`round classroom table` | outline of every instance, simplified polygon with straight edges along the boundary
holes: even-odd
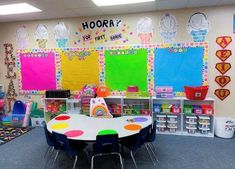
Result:
[[[140,129],[144,128],[152,124],[152,117],[150,116],[125,116],[114,118],[101,118],[89,117],[84,115],[76,114],[61,114],[48,122],[47,127],[50,132],[54,131],[58,133],[67,135],[69,139],[85,141],[95,141],[97,135],[118,133],[120,139],[121,138],[122,138],[130,136],[138,133]]]

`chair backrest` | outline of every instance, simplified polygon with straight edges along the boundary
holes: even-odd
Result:
[[[156,125],[157,123],[155,119],[153,125],[150,129],[150,130],[148,138],[148,142],[153,142],[156,138]]]
[[[13,106],[13,110],[12,114],[25,114],[26,110],[26,106],[25,105],[22,101],[19,100],[15,101],[15,102]]]
[[[151,126],[152,125],[148,126],[140,130],[137,138],[137,143],[138,147],[142,146],[145,142],[147,142],[148,137],[149,135],[149,131]]]
[[[48,130],[46,125],[44,125],[44,131],[46,138],[47,144],[50,146],[55,146],[55,140],[52,135]]]
[[[65,151],[71,156],[77,155],[76,154],[76,153],[71,147],[68,139],[66,135],[54,132],[52,132],[52,135],[55,139],[55,143],[57,148],[58,146],[58,149]]]
[[[96,136],[95,153],[104,153],[119,152],[119,145],[118,138],[118,134],[109,134],[107,135],[98,135]]]

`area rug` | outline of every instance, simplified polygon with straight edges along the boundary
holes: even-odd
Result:
[[[31,127],[0,127],[0,145],[4,144],[26,133],[32,129],[34,128]]]

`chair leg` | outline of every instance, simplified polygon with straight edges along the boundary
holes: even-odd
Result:
[[[50,151],[51,149],[51,147],[49,146],[46,151],[44,155],[44,159],[45,159],[47,155]]]
[[[120,153],[118,153],[118,155],[120,159],[121,168],[124,169],[124,167],[122,157]]]
[[[75,169],[77,161],[77,157],[78,158],[76,154],[73,166],[73,169]]]
[[[52,165],[52,169],[54,169],[54,166],[59,154],[60,154],[60,152],[62,151],[58,150],[55,157]]]
[[[90,157],[88,151],[85,149],[82,150],[85,152],[85,153],[87,157],[88,162],[90,163]]]
[[[159,163],[159,161],[157,157],[156,152],[155,152],[153,147],[151,146],[154,146],[150,143],[147,143],[156,161]]]
[[[154,166],[156,165],[150,151],[146,143],[144,144],[147,151],[150,157],[151,161],[152,161]]]
[[[133,155],[133,151],[130,152],[131,156],[132,159],[136,169],[138,169],[136,162]]]
[[[94,157],[96,156],[92,156],[91,161],[91,169],[93,169],[94,161]]]

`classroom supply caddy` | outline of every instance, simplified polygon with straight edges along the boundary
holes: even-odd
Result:
[[[162,134],[168,134],[185,135],[207,137],[214,137],[214,99],[210,98],[206,98],[203,100],[190,100],[184,97],[164,98],[160,98],[152,97],[152,104],[153,118],[157,120],[157,133]]]
[[[202,86],[194,87],[188,86],[184,86],[184,87],[186,98],[193,100],[204,100],[206,97],[209,87],[210,86]]]

